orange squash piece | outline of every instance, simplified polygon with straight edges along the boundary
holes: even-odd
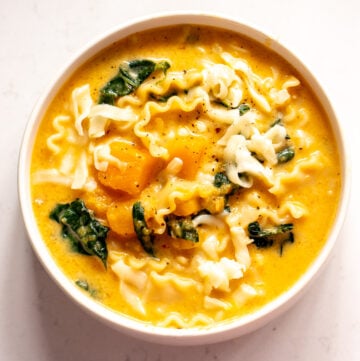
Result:
[[[176,202],[176,208],[174,212],[175,215],[182,216],[187,216],[198,212],[201,208],[200,203],[198,198],[195,198],[184,201],[178,200]]]
[[[132,212],[132,208],[134,201],[130,200],[122,201],[113,203],[107,210],[107,218],[110,229],[119,235],[125,237],[135,236],[135,233],[133,223]]]
[[[195,177],[198,170],[203,156],[206,148],[207,139],[202,136],[182,136],[178,135],[172,141],[167,144],[167,148],[169,152],[170,157],[169,158],[170,160],[176,157],[180,158],[183,162],[183,166],[181,170],[178,175],[181,178],[189,180],[193,180]]]
[[[113,189],[125,192],[131,195],[137,195],[143,190],[160,168],[161,164],[160,160],[151,156],[147,150],[134,143],[123,140],[118,140],[111,143],[110,147],[112,156],[116,157],[119,161],[124,163],[124,167],[119,167],[114,164],[109,163],[107,170],[98,172],[98,180],[104,185]]]

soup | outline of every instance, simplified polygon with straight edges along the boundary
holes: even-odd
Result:
[[[178,328],[205,327],[255,312],[291,287],[315,259],[326,239],[335,216],[341,185],[340,167],[336,144],[329,122],[311,90],[291,66],[264,46],[231,32],[204,26],[178,25],[134,34],[105,49],[81,66],[55,96],[39,127],[32,156],[31,175],[33,208],[41,234],[55,261],[71,281],[96,301],[117,312],[158,326]]]

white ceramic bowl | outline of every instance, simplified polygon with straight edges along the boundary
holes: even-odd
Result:
[[[120,26],[97,39],[80,51],[74,58],[58,75],[40,99],[34,109],[27,126],[24,136],[19,160],[18,179],[19,194],[23,216],[32,246],[44,267],[60,287],[73,300],[92,315],[118,330],[142,339],[153,342],[177,345],[192,345],[210,343],[231,339],[252,331],[264,325],[290,307],[301,296],[324,265],[334,245],[345,216],[345,211],[349,195],[349,166],[344,141],[340,127],[333,109],[328,98],[316,79],[294,54],[276,40],[251,26],[245,24],[233,19],[212,15],[207,15],[196,13],[171,13],[143,18]],[[32,208],[30,194],[30,159],[36,133],[40,122],[49,104],[62,85],[78,67],[95,54],[112,43],[130,34],[152,28],[183,23],[206,25],[227,29],[237,32],[266,45],[284,58],[295,67],[311,87],[316,94],[327,114],[336,136],[342,165],[342,187],[340,204],[335,222],[332,228],[329,238],[315,261],[307,271],[292,288],[270,303],[255,313],[230,322],[202,330],[194,329],[166,329],[153,326],[127,318],[104,307],[85,295],[69,280],[65,276],[55,263],[43,241],[36,224]]]

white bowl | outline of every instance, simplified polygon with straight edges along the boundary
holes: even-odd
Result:
[[[133,336],[152,342],[177,345],[193,345],[218,342],[237,337],[250,332],[264,325],[294,304],[309,286],[326,262],[338,236],[342,224],[345,217],[345,212],[349,196],[349,166],[345,143],[337,118],[328,98],[314,76],[301,62],[296,56],[280,43],[269,36],[253,27],[233,19],[215,15],[195,13],[170,13],[140,19],[121,25],[95,40],[80,51],[66,67],[62,69],[50,86],[39,100],[33,111],[25,131],[19,160],[18,175],[18,185],[21,207],[25,223],[32,246],[44,267],[63,291],[73,300],[92,315],[114,328]],[[326,111],[335,135],[338,146],[342,168],[342,187],[339,206],[336,218],[327,241],[316,259],[302,277],[286,292],[256,312],[227,323],[217,325],[208,329],[166,329],[154,326],[125,317],[102,306],[85,295],[64,275],[54,261],[42,239],[35,221],[30,194],[30,160],[35,137],[40,122],[52,99],[64,83],[78,67],[91,57],[114,42],[133,33],[153,28],[184,23],[214,26],[237,32],[266,45],[285,59],[297,70],[308,83],[316,94],[321,104]]]

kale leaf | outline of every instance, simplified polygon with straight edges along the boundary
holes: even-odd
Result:
[[[172,214],[167,216],[166,220],[167,230],[169,235],[174,238],[178,238],[191,241],[195,243],[199,242],[199,236],[190,216],[184,217],[177,216]]]
[[[284,247],[286,243],[294,243],[295,240],[294,235],[292,232],[289,232],[288,237],[284,238],[280,243],[280,249],[279,247],[280,256],[282,256]]]
[[[88,281],[83,279],[79,279],[75,281],[75,284],[80,288],[89,293],[90,296],[95,298],[97,295],[97,290],[93,288],[89,285]]]
[[[241,187],[231,181],[230,180],[225,172],[219,172],[215,174],[214,181],[213,183],[216,188],[218,188],[221,194],[228,197],[232,195]],[[248,176],[246,173],[238,173],[239,178],[243,178],[247,180]]]
[[[124,62],[119,68],[118,74],[109,81],[104,87],[100,89],[100,93],[99,104],[104,104],[102,103],[113,105],[118,97],[124,96],[130,94],[136,90],[154,71],[159,70],[165,73],[171,65],[168,62],[164,61],[157,63],[151,60],[143,59],[137,59],[129,62]]]
[[[219,100],[215,102],[229,109],[238,109],[239,111],[240,116],[244,115],[246,113],[251,109],[249,105],[246,103],[241,103],[240,105],[236,106],[235,107],[228,104],[224,101],[223,100]]]
[[[282,224],[273,227],[265,228],[261,228],[260,223],[256,221],[248,224],[248,229],[249,237],[254,241],[253,243],[259,248],[266,248],[271,247],[274,243],[274,241],[278,239],[280,235],[285,234],[285,238],[280,236],[281,237],[280,242],[280,255],[282,255],[284,246],[286,242],[293,243],[294,241],[294,236],[292,232],[293,228],[293,223]]]
[[[244,114],[250,110],[250,106],[248,104],[244,103],[243,103],[241,104],[240,104],[239,108],[238,106],[240,116],[244,115]]]
[[[155,256],[154,247],[154,235],[152,230],[148,228],[145,218],[145,212],[143,207],[140,202],[134,202],[132,210],[132,215],[135,233],[143,248],[146,252],[152,256]]]
[[[61,224],[62,228],[61,232],[63,237],[70,240],[73,250],[83,254],[97,256],[103,263],[106,269],[107,265],[107,257],[108,253],[106,243],[106,239],[109,228],[103,225],[94,217],[92,212],[87,209],[83,201],[79,199],[77,199],[72,202],[65,204],[57,204],[50,214],[50,218]]]
[[[291,147],[287,147],[277,153],[277,157],[278,163],[285,163],[289,161],[294,158],[295,154],[295,152],[293,148]]]
[[[221,194],[226,195],[231,195],[239,186],[231,182],[227,176],[225,172],[219,172],[215,174],[214,181],[213,183],[215,187],[219,189]]]
[[[228,179],[227,175],[223,172],[219,172],[215,174],[214,181],[214,186],[218,188],[227,187],[230,185],[231,185],[231,181]]]

